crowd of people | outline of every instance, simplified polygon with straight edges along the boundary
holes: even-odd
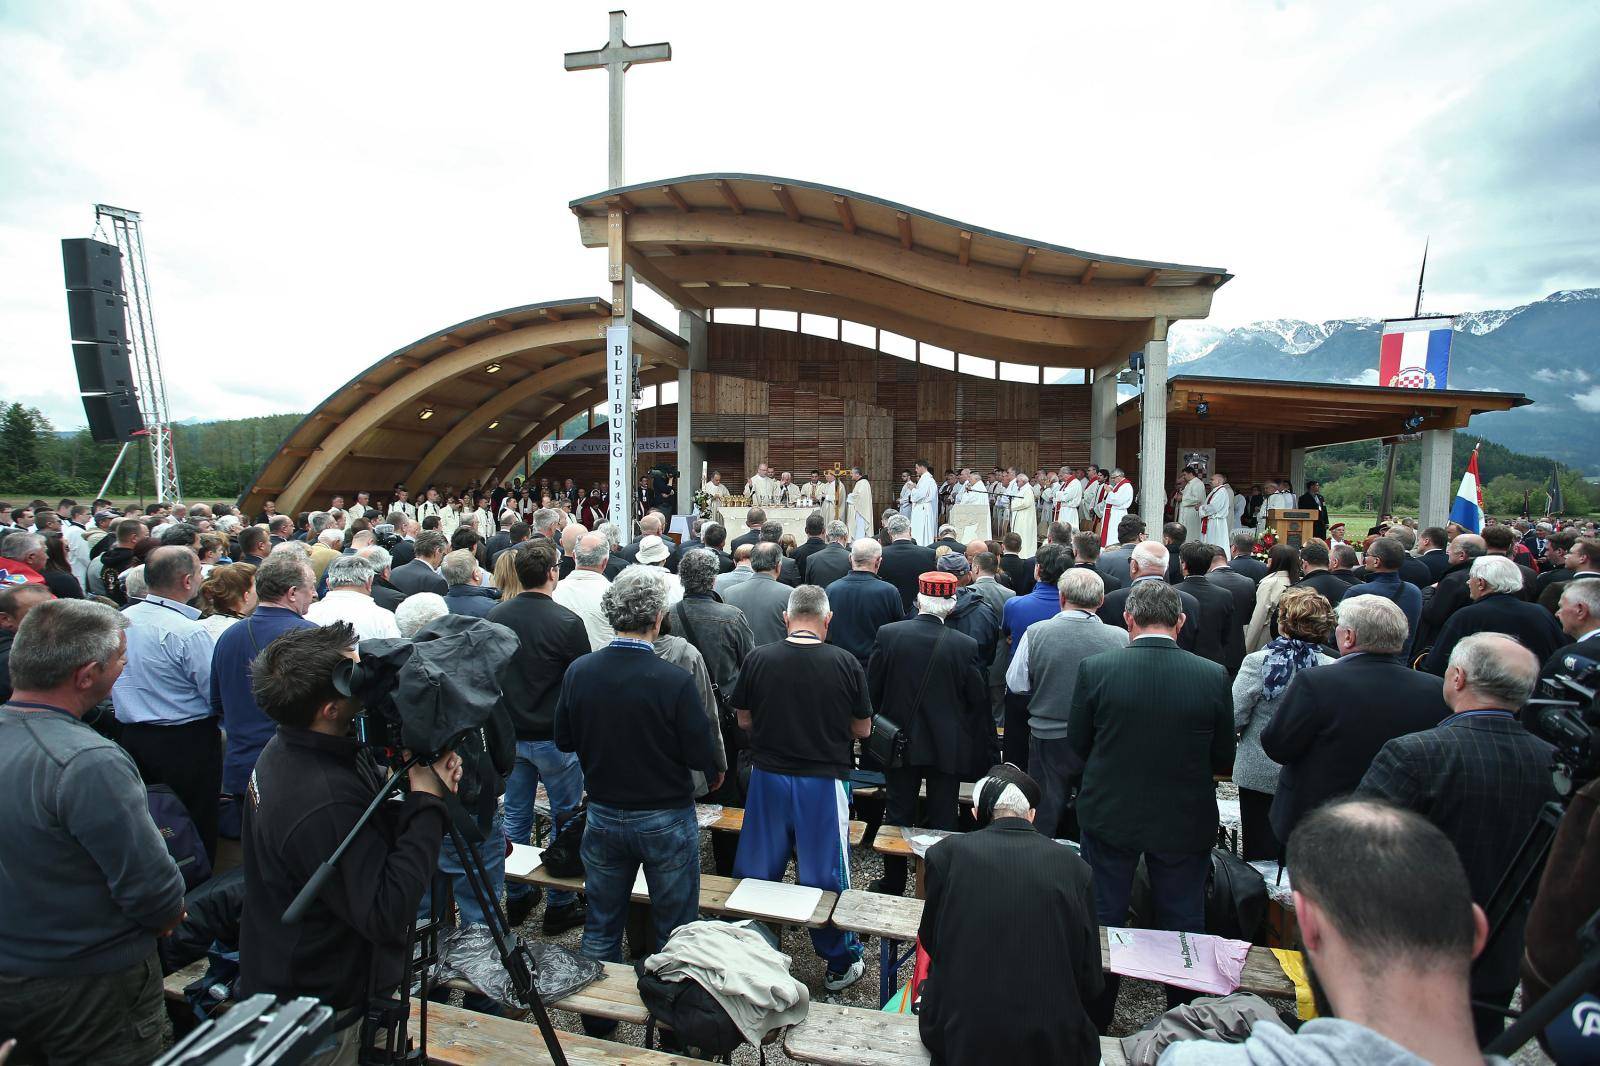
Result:
[[[238,991],[317,996],[339,1012],[322,1061],[352,1062],[372,974],[398,981],[410,927],[436,874],[451,877],[462,921],[483,920],[445,831],[455,805],[478,826],[477,853],[514,926],[538,917],[544,936],[582,927],[582,954],[606,962],[662,944],[699,913],[701,860],[695,801],[744,808],[742,833],[712,835],[716,872],[800,884],[837,892],[852,888],[848,824],[853,807],[886,824],[965,832],[929,849],[921,943],[932,961],[919,1024],[935,1061],[1094,1062],[1119,989],[1101,970],[1096,926],[1126,926],[1138,867],[1149,880],[1148,925],[1202,933],[1221,779],[1239,787],[1242,857],[1285,865],[1325,1016],[1294,1035],[1262,1030],[1240,1049],[1174,1048],[1171,1062],[1296,1061],[1280,1040],[1318,1048],[1306,1061],[1475,1061],[1528,971],[1546,988],[1573,964],[1568,946],[1593,892],[1515,918],[1485,953],[1482,909],[1553,790],[1550,747],[1518,717],[1540,680],[1568,671],[1571,655],[1600,658],[1600,545],[1592,522],[1491,523],[1481,532],[1383,523],[1355,545],[1334,522],[1307,543],[1259,552],[1248,498],[1185,473],[1168,524],[1148,537],[1122,471],[951,473],[929,503],[918,464],[907,513],[884,511],[864,535],[849,492],[830,475],[798,537],[754,505],[737,536],[707,512],[669,536],[668,482],[641,485],[642,517],[626,532],[606,520],[601,494],[566,485],[427,487],[415,503],[399,485],[376,507],[366,491],[300,515],[242,515],[233,506],[0,505],[0,886],[0,1031],[53,1061],[148,1062],[160,1045],[161,938],[180,925],[197,870],[242,877]],[[361,707],[337,679],[365,639],[423,640],[485,624],[515,642],[499,705],[475,747],[409,769],[407,793],[364,830],[300,924],[282,913],[372,800],[380,771],[355,727]],[[584,897],[505,880],[505,844],[530,842],[541,785],[555,838],[578,831]],[[925,510],[994,498],[1018,500],[1004,535],[963,541]],[[859,937],[825,927],[810,932],[829,993],[850,988],[866,971]],[[186,857],[152,819],[154,789],[175,797],[198,843]],[[882,773],[883,810],[869,813],[853,794],[862,768]],[[629,898],[641,870],[651,898],[651,928],[629,928]],[[904,894],[907,863],[888,857],[872,892]],[[1293,494],[1280,483],[1253,508],[1258,517]]]

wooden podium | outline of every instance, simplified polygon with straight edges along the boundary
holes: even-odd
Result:
[[[1274,533],[1278,543],[1286,544],[1297,549],[1312,539],[1315,522],[1319,516],[1319,512],[1314,510],[1292,509],[1273,509],[1268,511],[1268,528]]]

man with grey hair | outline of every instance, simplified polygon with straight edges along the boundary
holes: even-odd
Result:
[[[1600,660],[1600,578],[1585,578],[1568,582],[1562,591],[1556,616],[1570,642],[1548,657],[1541,675],[1547,677],[1566,672],[1565,656],[1576,655]]]
[[[448,589],[448,584],[438,571],[444,557],[450,549],[450,538],[438,530],[429,530],[418,534],[414,544],[414,556],[411,561],[394,567],[390,575],[390,581],[403,593],[407,595],[421,591],[430,591],[444,596]]]
[[[1523,584],[1521,572],[1509,557],[1483,555],[1470,565],[1467,588],[1473,602],[1450,616],[1424,662],[1424,670],[1443,677],[1456,642],[1471,634],[1485,632],[1502,633],[1516,638],[1542,662],[1567,641],[1560,626],[1549,610],[1521,599]]]
[[[313,569],[321,583],[330,564],[342,555],[344,543],[344,535],[342,531],[326,525],[315,536],[315,541],[310,548],[310,558]]]
[[[904,616],[913,613],[916,603],[918,580],[921,574],[936,569],[937,557],[934,549],[920,545],[913,539],[911,521],[903,515],[890,516],[885,523],[885,531],[890,540],[883,546],[881,563],[878,570],[879,577],[894,586],[901,596]]]
[[[421,592],[405,598],[395,612],[395,620],[401,638],[412,639],[429,623],[452,612],[446,598],[435,593]]]
[[[1136,544],[1129,557],[1128,570],[1131,582],[1125,587],[1108,591],[1098,613],[1101,620],[1108,625],[1125,629],[1125,607],[1133,588],[1142,582],[1159,581],[1165,582],[1170,562],[1170,548],[1160,541],[1144,540]],[[1195,651],[1199,627],[1196,623],[1200,616],[1201,609],[1199,601],[1186,589],[1175,587],[1186,622],[1177,632],[1177,642],[1184,650]]]
[[[1458,534],[1450,543],[1447,554],[1448,565],[1440,577],[1431,595],[1426,598],[1421,614],[1417,634],[1417,648],[1428,648],[1433,644],[1451,616],[1473,601],[1468,587],[1472,563],[1487,553],[1487,544],[1483,537],[1469,533]]]
[[[826,586],[833,614],[828,637],[828,642],[851,652],[865,669],[874,649],[879,631],[888,624],[906,619],[906,611],[897,590],[877,575],[882,561],[882,546],[876,539],[865,537],[855,541],[851,549],[851,571]]]
[[[12,532],[0,539],[0,575],[8,584],[25,583],[47,586],[44,574],[47,559],[45,539],[42,535],[28,532]]]
[[[201,582],[198,556],[186,547],[157,547],[148,553],[144,567],[146,597],[127,606],[127,663],[113,689],[114,712],[122,727],[119,739],[139,767],[147,783],[169,785],[190,813],[210,855],[215,859],[223,750],[210,697],[214,636],[199,622],[200,612],[190,604]]]
[[[850,888],[847,781],[853,765],[853,743],[870,733],[872,716],[866,676],[853,655],[825,642],[831,615],[826,591],[816,585],[803,585],[789,593],[784,614],[785,638],[754,649],[743,663],[730,698],[740,726],[749,732],[752,764],[743,830],[739,836],[734,876],[781,881],[792,853],[796,856],[797,883],[838,893]],[[824,987],[835,992],[854,984],[865,973],[861,943],[853,933],[827,928],[810,931],[814,949],[827,963]]]
[[[1070,803],[1084,766],[1067,740],[1067,728],[1079,663],[1095,654],[1128,646],[1127,631],[1104,623],[1098,613],[1106,600],[1104,581],[1091,569],[1073,568],[1064,573],[1058,583],[1061,611],[1052,619],[1034,624],[1024,632],[1005,676],[1009,690],[1028,699],[1029,771],[1042,789],[1035,826],[1052,839],[1064,832],[1069,839],[1078,839],[1077,822]]]
[[[125,662],[124,616],[98,603],[72,600],[42,603],[29,611],[17,632],[10,663],[16,691],[0,711],[0,896],[0,1030],[17,1039],[26,1061],[128,1063],[152,1061],[161,1051],[164,1015],[157,937],[170,932],[183,918],[184,881],[146,807],[146,785],[127,753],[81,720],[110,693]]]
[[[1287,841],[1295,826],[1310,811],[1328,799],[1353,791],[1379,751],[1392,738],[1435,727],[1448,713],[1438,678],[1407,668],[1399,658],[1407,638],[1406,616],[1397,605],[1381,595],[1345,598],[1336,609],[1338,621],[1333,637],[1341,658],[1329,665],[1296,672],[1260,739],[1264,754],[1283,767],[1269,817],[1277,840]]]
[[[1474,901],[1485,908],[1546,803],[1557,798],[1550,770],[1553,747],[1527,731],[1516,716],[1533,692],[1540,663],[1529,650],[1507,636],[1484,632],[1463,637],[1453,648],[1444,677],[1444,699],[1453,713],[1435,728],[1392,739],[1380,750],[1357,789],[1360,795],[1379,798],[1422,814],[1452,840],[1466,870]],[[1471,992],[1474,1002],[1506,1008],[1518,983],[1526,909],[1517,907],[1500,937],[1473,968]],[[1505,1016],[1491,1009],[1474,1007],[1479,1044],[1487,1044],[1504,1028]]]
[[[357,550],[356,554],[368,560],[373,566],[375,573],[372,589],[373,599],[378,605],[391,612],[396,610],[405,597],[404,593],[395,586],[390,579],[393,563],[392,556],[388,550],[376,544],[370,544]]]
[[[1391,535],[1376,539],[1367,546],[1363,558],[1364,580],[1345,591],[1344,600],[1371,595],[1380,596],[1398,605],[1403,612],[1407,622],[1407,636],[1401,648],[1396,651],[1409,660],[1414,638],[1418,629],[1423,601],[1420,585],[1407,578],[1403,566],[1408,561],[1426,571],[1426,567],[1406,553],[1399,540]]]
[[[604,533],[586,533],[577,539],[572,556],[574,569],[559,580],[552,594],[554,601],[578,616],[583,622],[591,650],[598,650],[611,642],[614,634],[602,608],[602,599],[611,582],[604,575],[610,558],[609,543]]]
[[[342,621],[349,623],[355,630],[358,639],[398,638],[400,634],[393,613],[377,605],[371,591],[375,573],[372,562],[360,556],[340,556],[328,568],[326,574],[328,593],[308,610],[305,618],[321,627]]]
[[[739,608],[745,615],[757,647],[783,640],[787,631],[783,617],[788,605],[789,588],[778,582],[780,562],[783,558],[781,546],[772,542],[762,542],[751,550],[752,577],[722,593],[725,602]]]
[[[806,558],[802,566],[803,578],[807,584],[814,584],[824,588],[850,571],[850,541],[847,527],[841,520],[828,522],[825,528],[826,543]]]
[[[447,554],[441,566],[441,572],[449,587],[445,597],[450,613],[482,618],[487,616],[498,601],[499,590],[479,583],[481,573],[474,554],[470,549],[458,549]]]

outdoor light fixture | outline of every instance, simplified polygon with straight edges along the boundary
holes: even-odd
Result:
[[[490,430],[496,429],[500,424],[499,420],[495,420],[490,423],[487,428]]]
[[[1424,416],[1418,414],[1414,414],[1403,422],[1403,429],[1407,432],[1415,432],[1421,427],[1425,420]]]
[[[425,421],[434,416],[434,410],[430,407],[425,407],[419,412],[418,419]]]
[[[501,364],[497,363],[489,363],[484,369],[486,374],[494,374],[499,372],[502,368]]]

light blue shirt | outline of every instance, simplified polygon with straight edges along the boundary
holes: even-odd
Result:
[[[129,623],[127,631],[127,663],[112,692],[117,720],[122,722],[178,725],[213,715],[210,699],[210,676],[215,638],[199,623],[200,612],[190,605],[150,594],[143,601],[135,602],[123,612]]]

